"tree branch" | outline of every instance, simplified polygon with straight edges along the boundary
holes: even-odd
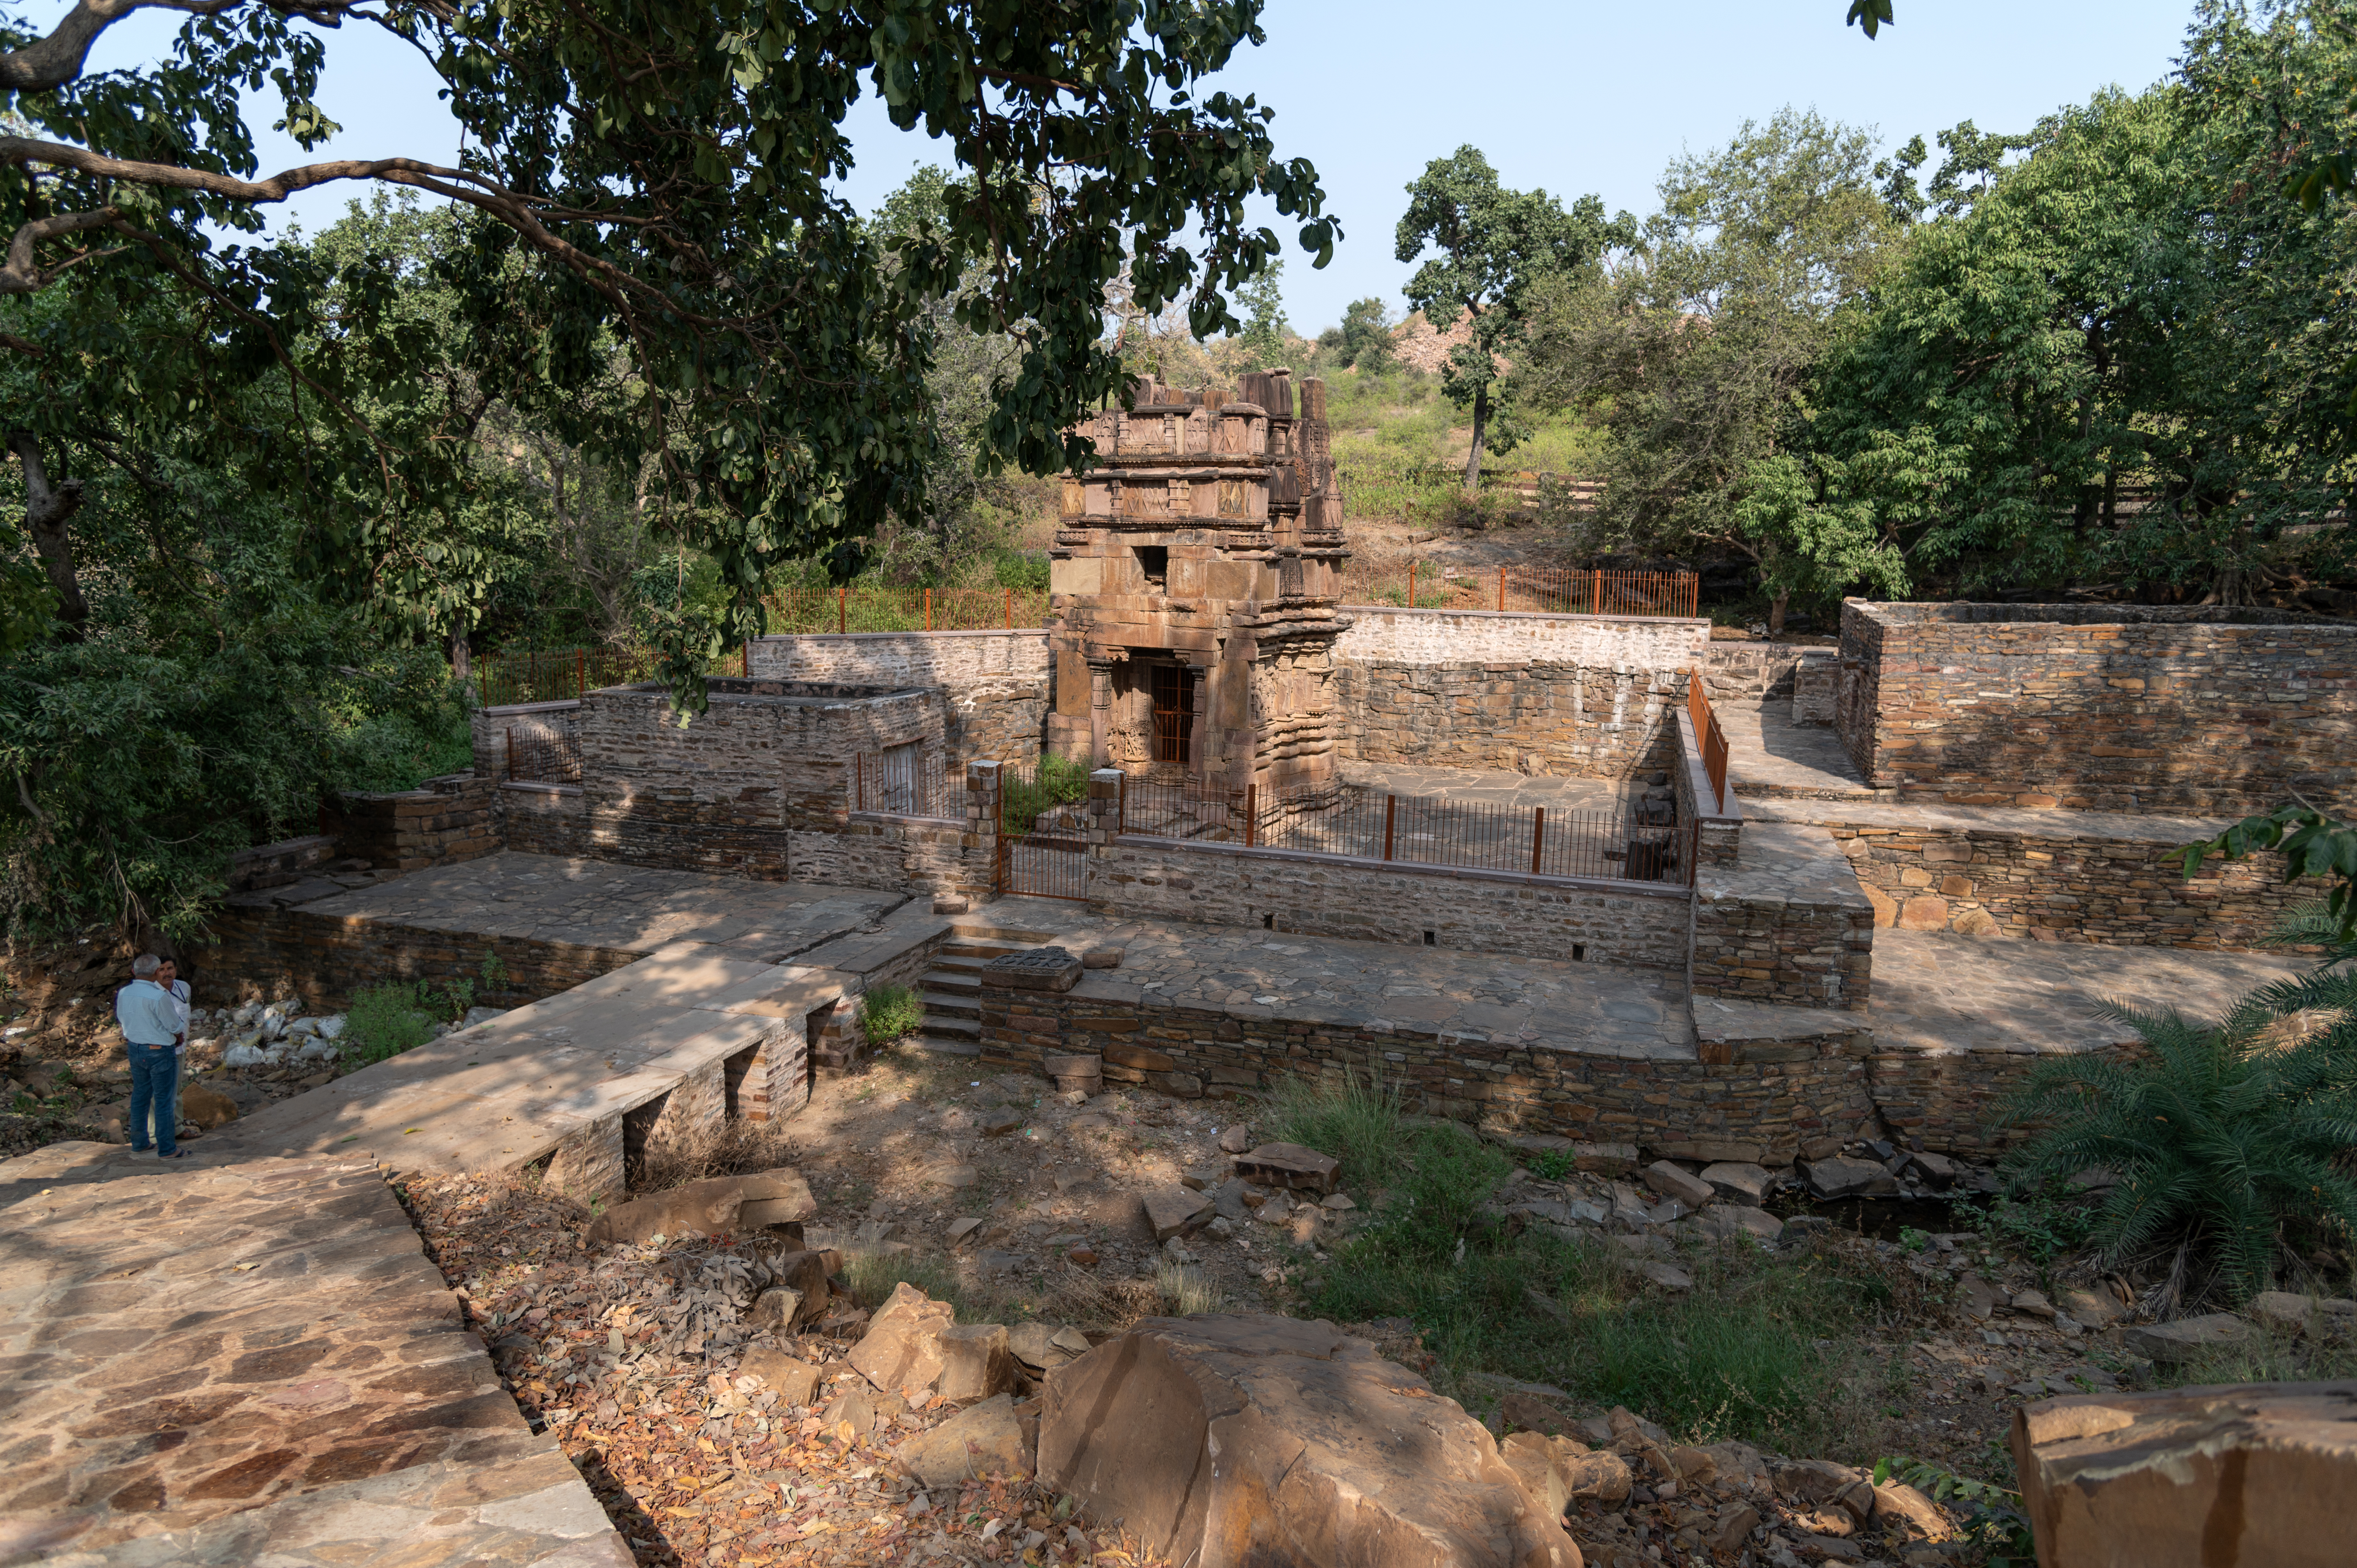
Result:
[[[48,477],[39,441],[30,430],[18,429],[8,432],[5,446],[23,464],[27,502],[27,521],[52,587],[59,598],[58,618],[70,628],[70,635],[77,636],[88,615],[88,606],[79,587],[67,523],[84,499],[82,480],[72,478],[52,487]]]
[[[66,267],[91,255],[87,251],[57,267],[43,270],[35,265],[35,246],[41,242],[111,225],[119,215],[119,209],[110,206],[81,212],[58,215],[23,224],[10,241],[4,265],[0,263],[0,295],[33,293],[47,286]]]
[[[91,47],[107,28],[136,10],[155,7],[206,16],[228,10],[246,0],[81,0],[48,36],[17,49],[0,54],[0,90],[28,93],[50,91],[81,77]],[[348,8],[345,0],[317,0],[311,4],[271,4],[270,8],[334,26],[338,14]]]

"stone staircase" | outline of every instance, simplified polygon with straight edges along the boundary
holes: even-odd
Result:
[[[980,1052],[979,977],[982,967],[996,957],[1041,946],[1039,942],[1000,935],[954,934],[935,953],[931,969],[922,977],[920,993],[926,1012],[919,1043],[925,1049],[942,1054],[973,1057]]]

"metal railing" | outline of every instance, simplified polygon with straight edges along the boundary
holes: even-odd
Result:
[[[508,781],[568,784],[579,784],[583,777],[578,736],[569,733],[517,735],[512,725],[505,731],[505,776]]]
[[[1556,876],[1691,884],[1694,869],[1693,825],[1651,821],[1644,812],[1576,812],[1432,797],[1405,796],[1343,785],[1264,791],[1254,785],[1240,790],[1195,781],[1164,782],[1132,775],[1124,780],[1119,822],[1124,833],[1392,862]]]
[[[1405,567],[1349,568],[1340,596],[1344,604],[1433,609],[1513,611],[1579,616],[1694,618],[1697,614],[1699,576],[1692,572],[1597,571],[1518,566],[1472,571],[1413,561]]]
[[[1706,774],[1714,794],[1712,809],[1722,813],[1725,810],[1729,749],[1723,729],[1718,725],[1699,671],[1688,671],[1688,702],[1689,716],[1702,754]]]
[[[1049,598],[1046,591],[860,588],[792,590],[763,597],[771,632],[804,634],[869,632],[956,631],[1044,628]]]
[[[926,769],[916,748],[893,748],[878,753],[864,753],[854,756],[853,811],[937,820],[963,822],[965,809],[965,789],[963,765],[950,772]]]
[[[479,656],[473,661],[472,679],[482,704],[487,707],[578,699],[588,690],[654,680],[660,655],[651,649],[619,650],[609,648],[576,647],[567,649],[508,650]],[[742,645],[732,653],[725,655],[713,666],[713,674],[741,677],[748,673],[748,651]]]

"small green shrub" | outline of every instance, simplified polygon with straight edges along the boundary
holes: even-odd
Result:
[[[1396,1086],[1384,1083],[1378,1064],[1364,1073],[1347,1066],[1338,1079],[1330,1076],[1309,1081],[1297,1078],[1281,1079],[1267,1100],[1264,1122],[1275,1140],[1298,1144],[1337,1157],[1343,1185],[1367,1189],[1388,1185],[1404,1150],[1403,1106]]]
[[[1555,1149],[1539,1151],[1527,1161],[1527,1168],[1542,1180],[1559,1182],[1570,1176],[1577,1169],[1574,1156],[1567,1151]]]
[[[2357,1141],[2357,976],[2342,971],[2277,983],[2246,994],[2217,1026],[2189,1020],[2173,1009],[2153,1015],[2114,1006],[2106,1010],[2136,1029],[2150,1054],[2129,1062],[2093,1056],[2042,1058],[2008,1107],[2004,1120],[2035,1128],[2008,1167],[2018,1190],[2038,1191],[2093,1167],[2116,1173],[2117,1181],[2090,1210],[2090,1234],[2104,1264],[2116,1268],[2174,1248],[2192,1269],[2193,1297],[2214,1292],[2233,1302],[2266,1288],[2277,1273],[2319,1246],[2344,1247],[2357,1231],[2357,1187],[2343,1161]],[[2303,1012],[2330,1019],[2303,1035]]]
[[[1986,1568],[2031,1568],[2037,1560],[2031,1525],[2021,1511],[2019,1492],[1986,1482],[1976,1481],[1927,1461],[1892,1455],[1878,1461],[1871,1475],[1877,1487],[1895,1478],[1965,1514],[1964,1538],[1985,1551]]]
[[[1041,754],[1032,779],[1026,779],[1010,774],[1002,777],[1002,831],[1011,833],[1031,832],[1039,817],[1054,807],[1087,798],[1090,768],[1088,762]]]
[[[346,1014],[346,1026],[339,1043],[346,1058],[364,1064],[388,1059],[432,1040],[438,1010],[429,987],[422,983],[382,985],[358,992]]]
[[[863,1012],[863,1031],[870,1048],[880,1048],[921,1028],[925,1015],[921,998],[911,988],[884,984],[866,993]]]

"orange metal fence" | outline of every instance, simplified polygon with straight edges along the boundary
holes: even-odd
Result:
[[[825,633],[985,630],[1045,627],[1049,596],[1044,591],[847,588],[793,590],[764,597],[771,632]]]
[[[1729,747],[1706,692],[1699,671],[1689,671],[1688,707],[1690,719],[1703,755],[1706,773],[1715,796],[1714,810],[1723,811],[1725,808]]]
[[[1405,566],[1346,569],[1341,597],[1347,605],[1622,617],[1694,618],[1697,614],[1699,577],[1692,572],[1585,570],[1514,566],[1475,571],[1415,561]]]
[[[504,650],[474,659],[472,679],[484,707],[577,699],[587,690],[653,680],[660,656],[651,650],[618,650],[608,648],[574,647],[565,649]],[[748,650],[741,647],[722,658],[713,666],[712,674],[742,677],[748,673]]]

